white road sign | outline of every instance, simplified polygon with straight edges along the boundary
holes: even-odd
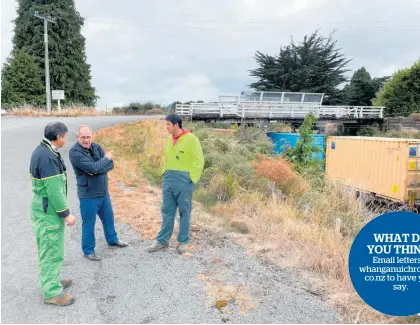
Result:
[[[52,90],[52,99],[55,100],[63,100],[65,99],[64,94],[64,90]]]

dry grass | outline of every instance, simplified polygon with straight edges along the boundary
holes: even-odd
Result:
[[[383,323],[391,319],[378,313],[365,304],[354,291],[348,273],[348,256],[351,245],[352,239],[326,226],[331,217],[338,214],[333,212],[337,207],[331,199],[335,193],[331,192],[331,196],[327,195],[317,199],[322,200],[317,207],[305,212],[299,209],[292,199],[280,200],[273,198],[266,198],[252,194],[244,194],[228,203],[221,203],[212,209],[213,213],[228,219],[225,223],[225,231],[234,231],[238,242],[246,248],[249,254],[256,255],[265,260],[285,268],[293,269],[306,279],[316,294],[322,295],[333,305],[341,310],[345,322],[353,323],[358,314],[358,321],[362,323]],[[350,193],[347,197],[348,205],[354,207],[353,215],[357,220],[357,215],[369,215]],[[249,232],[246,236],[229,226],[231,222],[235,222],[239,219],[245,224]]]
[[[230,129],[208,129],[210,130],[220,134],[234,135],[237,131],[238,130]]]
[[[48,114],[46,108],[44,107],[41,108],[28,105],[24,106],[18,107],[12,109],[8,111],[7,115],[11,116],[32,117],[68,117],[91,116],[107,116],[105,115],[113,116],[124,115],[121,113],[116,113],[111,110],[107,112],[105,111],[99,111],[94,108],[90,107],[78,106],[74,105],[62,107],[60,113],[57,108],[53,108],[51,114]],[[162,115],[166,113],[165,110],[159,108],[155,108],[150,110],[146,111],[145,115]]]
[[[338,131],[338,127],[337,123],[325,123],[324,128],[324,133],[327,134],[336,134]]]
[[[409,117],[414,119],[415,120],[420,120],[420,113],[415,112],[415,113],[410,114]]]
[[[267,130],[271,132],[293,132],[292,126],[281,123],[271,123],[267,125]]]
[[[315,215],[304,216],[296,207],[292,201],[280,201],[272,199],[263,200],[259,197],[244,194],[231,202],[217,205],[213,211],[218,214],[233,220],[240,218],[246,223],[251,234],[248,238],[251,250],[258,251],[262,250],[282,253],[278,257],[282,266],[303,268],[335,279],[344,280],[347,274],[346,263],[347,256],[351,241],[344,239],[333,231],[328,231],[317,220]]]
[[[110,188],[113,198],[115,213],[118,219],[123,222],[130,224],[135,230],[141,233],[144,238],[151,239],[155,237],[160,227],[160,191],[156,188],[147,184],[150,175],[146,175],[141,172],[141,166],[161,165],[163,153],[163,142],[166,135],[165,124],[161,121],[146,121],[139,123],[129,123],[122,126],[115,126],[98,131],[95,136],[95,140],[102,144],[105,151],[112,151],[115,163],[115,167],[110,173]]]
[[[268,178],[280,185],[291,183],[285,188],[290,192],[287,197],[275,195],[269,197],[265,194],[239,191],[227,202],[219,203],[208,213],[204,212],[199,204],[195,203],[193,213],[192,238],[195,237],[194,229],[205,227],[215,228],[225,232],[232,232],[232,236],[247,249],[248,254],[257,255],[263,259],[298,272],[305,278],[314,292],[323,296],[333,305],[341,310],[345,321],[349,323],[380,323],[397,322],[394,318],[386,317],[367,306],[356,294],[349,279],[347,261],[352,240],[362,226],[380,212],[368,212],[362,199],[357,199],[352,191],[333,184],[323,187],[322,191],[314,189],[310,184],[293,172],[290,165],[284,161],[259,157],[254,166],[258,174]],[[159,181],[154,172],[162,165],[163,143],[166,132],[163,121],[145,121],[101,130],[97,136],[100,143],[104,145],[105,150],[114,150],[115,168],[110,174],[110,187],[115,207],[116,216],[119,220],[130,224],[146,238],[153,239],[160,227],[160,190],[150,185],[146,185],[147,180]],[[232,288],[206,275],[201,279],[206,282],[208,291],[214,302],[223,311],[223,305],[234,300],[242,304],[246,310],[251,305],[245,289]],[[335,230],[337,217],[341,222],[340,229]],[[413,317],[414,321],[407,317],[407,323],[414,322],[419,318]]]
[[[420,131],[416,129],[408,128],[406,129],[389,131],[387,132],[378,132],[374,135],[377,136],[384,137],[399,138],[416,139],[420,139]]]
[[[256,171],[257,175],[262,176],[266,178],[275,182],[287,195],[294,196],[302,195],[304,193],[308,192],[309,188],[309,184],[301,177],[296,174],[293,170],[293,166],[285,160],[280,158],[278,159],[268,158],[258,154],[256,162],[252,164]]]
[[[50,115],[48,114],[46,108],[38,108],[31,106],[23,106],[21,107],[14,108],[8,111],[8,115],[12,116],[33,117],[48,117],[52,116],[57,117],[69,117],[86,116],[90,116],[105,115],[105,113],[98,112],[95,108],[78,106],[63,107],[61,111],[53,110]]]
[[[167,113],[167,111],[162,108],[155,108],[151,109],[145,112],[145,115],[163,115]]]
[[[155,175],[157,169],[159,171],[163,161],[164,145],[165,138],[167,134],[164,121],[149,120],[148,121],[124,124],[124,127],[116,126],[101,130],[96,135],[96,139],[108,150],[113,151],[115,160],[117,166],[114,171],[118,180],[130,185],[141,185],[145,178],[152,179],[160,175]],[[142,170],[146,173],[141,173]]]

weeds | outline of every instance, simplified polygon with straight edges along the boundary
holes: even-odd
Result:
[[[357,311],[358,322],[365,323],[383,322],[385,318],[367,307],[359,298],[352,288],[348,273],[347,259],[352,240],[361,228],[374,217],[385,211],[368,211],[364,198],[356,196],[354,192],[336,184],[326,182],[319,166],[303,169],[298,173],[291,162],[272,155],[273,144],[262,130],[239,127],[234,133],[214,132],[201,123],[185,125],[199,138],[205,155],[205,169],[194,193],[194,199],[202,203],[213,215],[207,222],[214,222],[215,216],[221,221],[217,226],[224,230],[233,232],[250,251],[281,266],[301,270],[311,275],[309,280],[316,278],[324,280],[328,298],[343,311],[346,321],[353,322]],[[163,162],[164,139],[167,134],[163,123],[155,120],[113,127],[99,132],[98,140],[108,150],[114,150],[115,168],[112,176],[128,185],[135,186],[144,182],[144,177],[157,185],[161,180],[160,170]],[[147,222],[154,225],[159,216],[147,217]]]
[[[415,129],[411,129],[411,130],[398,130],[387,132],[376,132],[373,136],[382,137],[399,138],[403,138],[420,139],[420,131],[419,131]]]
[[[112,110],[113,113],[119,115],[158,115],[167,113],[167,112],[161,105],[152,103],[153,102],[148,102],[144,103],[130,103],[129,105],[121,107],[114,107]]]
[[[318,152],[324,149],[320,148],[313,145],[313,127],[316,121],[315,117],[311,113],[306,116],[302,125],[299,129],[300,136],[298,142],[294,148],[290,148],[286,151],[285,155],[286,159],[290,161],[294,164],[297,171],[302,172],[306,170],[308,166],[315,167],[316,163],[314,162],[313,155]]]

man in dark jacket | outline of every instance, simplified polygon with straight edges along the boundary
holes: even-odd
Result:
[[[108,177],[107,173],[114,168],[114,166],[111,153],[105,153],[101,146],[92,142],[93,138],[93,134],[91,130],[88,126],[84,125],[77,130],[77,141],[70,150],[69,157],[75,173],[77,182],[77,190],[80,203],[80,208],[82,220],[82,249],[85,257],[94,261],[99,261],[100,257],[95,254],[95,227],[96,217],[98,214],[102,223],[106,240],[109,246],[125,247],[129,245],[119,240],[115,229],[114,220],[114,216],[108,188]]]
[[[71,215],[67,203],[67,174],[66,167],[58,150],[66,144],[68,129],[62,122],[52,122],[45,127],[44,138],[33,152],[31,158],[29,171],[31,175],[33,196],[31,204],[31,224],[36,239],[38,260],[39,276],[42,291],[45,303],[61,306],[71,305],[75,299],[69,294],[64,294],[61,292],[72,284],[72,279],[60,279],[61,272],[64,256],[65,223],[70,226],[75,225],[75,217]]]

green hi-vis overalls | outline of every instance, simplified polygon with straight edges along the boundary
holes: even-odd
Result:
[[[60,281],[61,271],[64,255],[64,218],[70,214],[67,204],[67,176],[66,167],[59,153],[53,149],[50,143],[44,139],[41,143],[34,151],[31,158],[30,167],[30,172],[32,180],[32,185],[33,197],[31,205],[31,221],[36,240],[38,252],[38,259],[39,277],[44,298],[47,299],[60,295],[63,289]]]

